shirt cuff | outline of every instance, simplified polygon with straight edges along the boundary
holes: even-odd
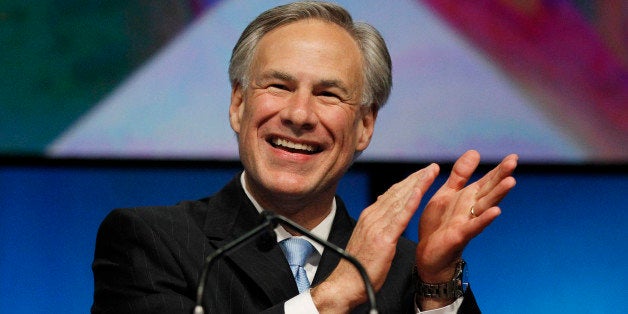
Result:
[[[458,298],[452,303],[444,307],[436,309],[424,311],[421,311],[415,302],[415,313],[420,314],[450,314],[457,313],[464,299],[464,297],[459,297],[461,298]]]
[[[284,303],[284,309],[286,314],[317,314],[319,313],[313,301],[312,297],[310,293],[310,289],[306,290],[308,291],[303,292],[296,296],[290,299]]]

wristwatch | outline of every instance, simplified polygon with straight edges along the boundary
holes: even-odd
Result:
[[[468,286],[466,264],[467,263],[462,259],[457,262],[453,278],[447,282],[434,284],[422,282],[415,267],[416,283],[416,293],[420,296],[424,298],[441,299],[445,299],[449,300],[461,297],[465,292]]]

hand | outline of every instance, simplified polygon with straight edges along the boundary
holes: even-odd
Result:
[[[515,179],[511,176],[517,164],[518,156],[513,154],[504,158],[501,163],[480,179],[465,187],[468,181],[480,162],[480,154],[475,151],[468,151],[457,160],[448,179],[427,204],[421,216],[419,227],[419,243],[416,254],[416,261],[419,275],[424,282],[435,283],[446,282],[453,277],[456,262],[461,258],[463,249],[471,239],[483,231],[501,212],[497,205],[515,185]],[[475,217],[471,212],[472,207]]]
[[[411,218],[416,211],[423,196],[438,174],[438,166],[433,164],[412,174],[402,181],[394,185],[386,192],[378,197],[377,201],[362,212],[356,226],[348,243],[346,250],[360,261],[366,270],[376,292],[381,288],[390,269],[398,240],[407,226]],[[342,260],[336,268],[325,281],[311,290],[311,295],[318,310],[322,313],[329,309],[335,312],[346,312],[367,300],[366,292],[359,273],[349,262]]]

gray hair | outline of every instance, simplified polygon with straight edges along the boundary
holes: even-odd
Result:
[[[287,24],[307,19],[318,19],[339,25],[349,33],[356,41],[361,50],[364,61],[364,79],[366,83],[362,92],[362,105],[371,105],[373,109],[377,111],[387,102],[392,86],[392,64],[389,53],[384,40],[380,33],[372,26],[366,23],[354,22],[350,14],[342,7],[331,3],[312,1],[302,1],[279,6],[268,10],[262,13],[247,26],[233,49],[229,67],[229,78],[232,86],[241,85],[246,88],[249,82],[249,73],[254,55],[259,42],[264,35],[276,28]]]

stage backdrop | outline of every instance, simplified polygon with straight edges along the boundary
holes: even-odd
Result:
[[[394,87],[389,103],[380,113],[373,142],[361,160],[394,161],[450,161],[469,148],[477,149],[492,162],[511,152],[519,152],[522,162],[626,162],[628,154],[628,3],[620,0],[599,1],[429,0],[388,1],[385,6],[378,0],[337,1],[349,9],[357,20],[366,21],[379,28],[389,45],[393,61]],[[31,154],[58,157],[87,157],[236,159],[236,145],[227,118],[230,90],[226,72],[230,52],[244,26],[260,12],[285,1],[251,1],[247,0],[195,1],[154,0],[70,1],[40,0],[36,6],[19,0],[6,0],[0,6],[0,69],[0,154],[18,155]]]

